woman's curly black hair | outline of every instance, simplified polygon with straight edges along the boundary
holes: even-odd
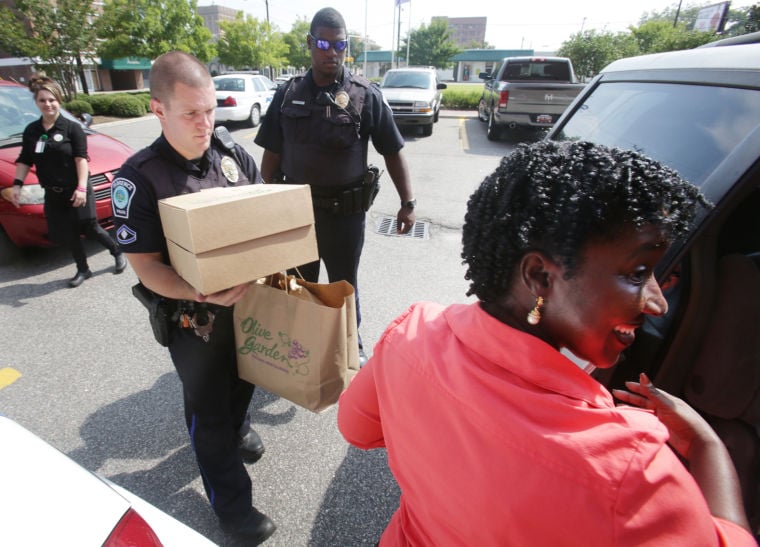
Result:
[[[519,145],[513,153],[502,160],[497,170],[487,177],[469,199],[463,232],[462,260],[468,267],[465,278],[471,282],[467,296],[474,294],[483,302],[493,301],[507,293],[515,267],[526,252],[537,249],[563,264],[568,278],[575,274],[582,248],[591,240],[611,240],[627,225],[641,226],[647,224],[664,227],[671,239],[686,234],[700,205],[709,206],[697,189],[672,170],[638,153],[585,142],[542,142]]]

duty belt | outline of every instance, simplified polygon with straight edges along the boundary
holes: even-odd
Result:
[[[333,214],[340,215],[353,215],[367,210],[365,193],[367,190],[361,180],[348,185],[332,186],[324,186],[310,185],[313,208],[318,209],[325,210]],[[287,184],[299,184],[292,179],[283,175],[280,181]]]

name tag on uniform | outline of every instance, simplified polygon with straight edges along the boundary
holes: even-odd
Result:
[[[46,140],[39,140],[37,141],[35,149],[35,153],[42,153],[44,152],[45,144]]]

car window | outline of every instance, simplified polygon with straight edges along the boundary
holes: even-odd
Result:
[[[427,89],[433,87],[431,83],[433,79],[431,74],[424,72],[387,72],[382,87],[393,88],[414,88]]]
[[[557,140],[585,140],[609,146],[635,150],[651,157],[678,171],[680,175],[699,187],[715,168],[760,122],[760,94],[754,90],[698,85],[631,82],[602,82],[553,138]],[[693,112],[700,112],[700,116],[694,117]]]
[[[501,80],[506,81],[522,80],[531,81],[570,81],[569,64],[563,61],[523,61],[521,62],[509,62]]]
[[[6,86],[0,86],[0,140],[6,140],[12,137],[19,139],[26,125],[40,117],[40,113],[34,101],[32,93],[26,87]]]
[[[218,91],[224,91],[245,92],[245,80],[242,78],[222,78],[220,79],[215,79],[214,82],[215,89]]]

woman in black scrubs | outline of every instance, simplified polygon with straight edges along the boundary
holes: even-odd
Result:
[[[77,287],[93,275],[87,264],[87,256],[81,238],[82,234],[95,239],[108,249],[115,259],[115,273],[121,273],[126,267],[127,263],[117,244],[97,222],[93,189],[89,181],[87,146],[87,139],[81,126],[59,114],[64,95],[59,84],[46,76],[36,75],[30,79],[29,86],[42,117],[26,127],[23,136],[21,152],[17,160],[12,201],[17,208],[19,195],[25,179],[32,166],[36,166],[36,175],[45,192],[44,210],[48,225],[48,237],[54,242],[68,247],[71,251],[77,266],[77,274],[69,282],[70,287]]]

